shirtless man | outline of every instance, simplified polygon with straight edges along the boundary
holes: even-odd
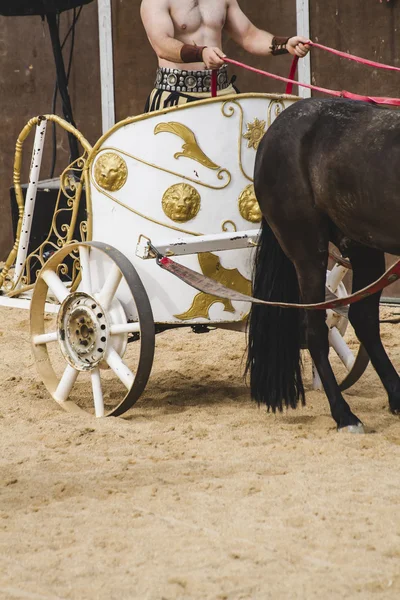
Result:
[[[299,36],[288,38],[278,38],[267,32],[259,29],[250,21],[242,11],[237,0],[141,0],[141,17],[150,42],[158,57],[159,65],[155,87],[149,97],[146,107],[146,112],[211,96],[211,71],[218,68],[218,95],[222,95],[235,93],[235,88],[228,81],[227,69],[224,63],[224,54],[221,48],[223,29],[237,43],[250,53],[264,56],[288,53],[294,56],[303,57],[309,52],[308,40]]]

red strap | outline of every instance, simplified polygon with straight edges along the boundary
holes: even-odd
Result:
[[[280,76],[261,70],[255,68],[237,61],[224,57],[225,62],[271,78],[288,83],[294,84],[332,96],[341,97],[378,104],[394,106],[400,107],[400,99],[396,98],[364,96],[345,91],[341,91],[333,90],[309,84],[297,82],[297,81]]]
[[[300,57],[296,56],[293,59],[289,75],[289,79],[294,80],[296,74],[299,58]],[[291,95],[293,91],[293,82],[288,82],[287,85],[285,94]]]
[[[218,78],[217,80],[218,75],[218,71],[216,70],[212,70],[211,81],[211,95],[212,97],[216,97],[217,95],[217,90]]]
[[[314,47],[327,51],[331,53],[347,59],[352,60],[358,63],[380,69],[396,71],[400,71],[400,68],[390,65],[388,65],[359,57],[352,54],[343,52],[323,45],[312,41],[308,41],[307,44]]]

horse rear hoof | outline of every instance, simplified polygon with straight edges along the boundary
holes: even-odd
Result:
[[[361,422],[356,425],[351,425],[340,428],[338,428],[338,433],[362,434],[366,433],[365,432],[364,427]]]

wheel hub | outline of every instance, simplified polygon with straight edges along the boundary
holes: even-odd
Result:
[[[60,348],[67,362],[77,370],[86,371],[94,368],[103,360],[105,355],[109,336],[109,325],[105,314],[99,302],[93,297],[83,292],[77,292],[68,296],[60,307],[58,318],[58,324]]]

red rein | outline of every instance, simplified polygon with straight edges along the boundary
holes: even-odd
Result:
[[[396,106],[400,107],[400,99],[396,98],[367,96],[356,94],[346,91],[339,91],[299,82],[294,79],[298,61],[298,57],[294,57],[290,73],[288,78],[280,76],[261,70],[231,59],[225,58],[225,62],[273,79],[285,82],[287,82],[286,93],[291,94],[293,89],[293,85],[296,85],[320,92],[332,96],[340,97],[383,105]],[[310,41],[309,45],[329,52],[339,56],[371,67],[393,71],[400,71],[400,68],[365,59]],[[216,86],[212,90],[213,97],[217,95]]]

